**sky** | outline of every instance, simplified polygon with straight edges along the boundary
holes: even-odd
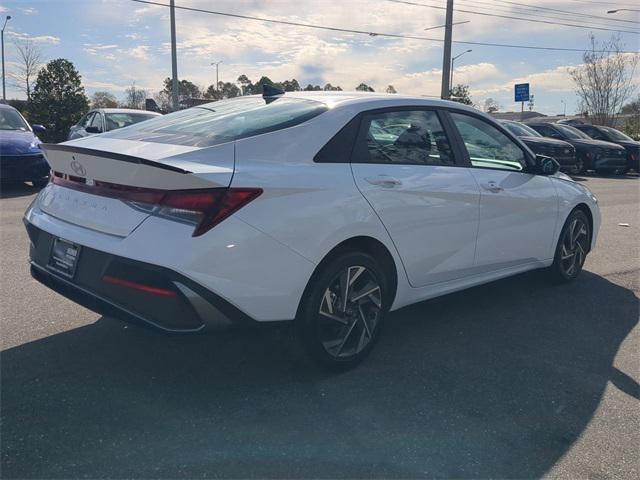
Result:
[[[444,28],[424,29],[445,24],[444,0],[408,0],[423,6],[384,0],[177,0],[175,5],[364,31],[426,37],[433,40],[390,38],[288,26],[181,10],[176,11],[178,76],[202,87],[215,83],[215,68],[210,63],[220,61],[220,80],[235,82],[241,73],[256,81],[264,74],[274,81],[296,78],[301,85],[330,83],[351,91],[363,81],[381,92],[390,84],[402,94],[440,96]],[[152,94],[162,88],[162,80],[171,75],[169,8],[127,0],[0,0],[0,21],[11,15],[5,31],[6,73],[16,68],[15,42],[31,38],[40,48],[45,60],[64,58],[72,61],[80,72],[86,92],[108,91],[120,99],[132,83]],[[632,0],[455,0],[454,22],[469,22],[454,26],[453,41],[463,41],[586,49],[590,32],[600,41],[608,40],[615,32],[595,28],[640,31],[640,12],[605,13],[612,8],[638,9]],[[535,98],[534,110],[546,114],[568,113],[576,113],[577,100],[568,70],[582,62],[582,52],[534,50],[453,43],[453,55],[472,49],[455,61],[454,82],[469,85],[473,102],[480,106],[490,97],[498,101],[502,111],[520,110],[513,97],[514,84],[529,82]],[[619,33],[626,50],[637,52],[640,48],[640,34]],[[7,79],[7,98],[25,98],[23,94]],[[586,29],[548,24],[541,21],[578,24]],[[565,15],[545,8],[606,18]],[[520,17],[539,20],[535,22],[502,18],[495,15]],[[640,86],[640,69],[633,79]],[[485,13],[478,16],[461,10]],[[167,5],[170,0],[154,0]]]

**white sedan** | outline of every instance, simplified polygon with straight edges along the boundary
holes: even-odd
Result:
[[[91,309],[169,331],[192,332],[234,324],[291,320],[306,352],[326,366],[340,368],[354,365],[371,351],[387,312],[416,302],[538,268],[548,268],[551,277],[563,281],[575,280],[595,242],[601,219],[596,200],[587,188],[558,172],[558,163],[547,157],[536,157],[521,141],[488,116],[457,103],[394,95],[330,92],[286,93],[270,91],[267,95],[243,97],[199,106],[111,132],[42,148],[53,171],[52,180],[24,214],[31,241],[30,258],[34,278]]]

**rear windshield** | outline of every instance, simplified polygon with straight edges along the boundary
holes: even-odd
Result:
[[[129,127],[104,134],[104,137],[200,147],[204,147],[283,129],[300,124],[326,111],[328,107],[323,103],[306,99],[281,97],[267,100],[257,96],[252,96],[225,100],[195,107],[152,119]]]

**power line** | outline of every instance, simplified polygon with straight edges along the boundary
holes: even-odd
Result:
[[[244,19],[269,23],[281,24],[323,30],[367,35],[374,37],[382,37],[406,39],[444,43],[443,39],[418,36],[386,33],[349,29],[327,26],[260,17],[208,10],[182,6],[175,6],[176,9],[228,17]],[[494,43],[486,42],[460,41],[453,40],[453,44],[484,46],[507,48],[536,50],[553,51],[560,51],[584,53],[584,49],[556,47]],[[170,5],[149,0],[129,0],[138,3],[165,7]],[[600,53],[608,53],[602,50],[595,52]],[[619,53],[637,53],[629,51]]]
[[[478,5],[487,5],[491,7],[492,11],[504,12],[514,14],[520,14],[527,15],[527,21],[533,21],[539,18],[565,21],[569,20],[565,17],[557,17],[558,14],[552,15],[546,15],[538,13],[534,13],[530,10],[527,10],[522,7],[511,7],[504,5],[497,5],[479,0],[475,0],[471,3],[459,0],[458,5],[474,7]],[[613,25],[606,23],[598,23],[591,20],[587,21],[586,20],[578,26],[583,27],[596,28],[592,26],[618,27],[618,25]],[[636,30],[620,30],[626,33],[633,33],[640,34],[640,32]],[[624,25],[623,28],[634,28],[629,26]]]
[[[621,19],[610,17],[575,12],[536,5],[529,5],[517,2],[506,0],[492,0],[495,2],[513,5],[538,11],[548,11],[555,12],[568,15],[576,16],[593,18],[606,20],[610,22],[621,22],[628,23],[639,24],[640,22],[631,20]]]
[[[473,11],[461,9],[453,9],[458,12],[491,17],[495,17],[530,22],[537,23],[541,23],[564,26],[594,30],[610,31],[624,33],[640,34],[640,32],[627,31],[623,30],[612,29],[601,27],[588,27],[583,25],[579,25],[556,22],[541,20],[535,20],[519,17]],[[411,5],[441,10],[445,9],[444,7],[424,4],[422,3],[418,3],[405,0],[386,0],[394,3]]]
[[[596,4],[601,4],[609,6],[611,6],[611,2],[609,1],[595,1],[583,0],[568,0],[574,2],[593,5]],[[633,7],[637,6],[637,4],[633,4],[616,2],[616,5],[623,6],[629,6]]]

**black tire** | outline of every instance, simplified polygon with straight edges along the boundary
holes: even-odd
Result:
[[[302,346],[305,353],[322,366],[332,370],[344,370],[353,367],[362,361],[370,352],[379,336],[384,316],[389,308],[389,282],[385,274],[373,257],[364,253],[349,251],[340,254],[329,260],[315,272],[304,293],[295,323],[297,340]],[[350,285],[345,298],[357,300],[344,302],[343,285]],[[368,290],[372,293],[357,298]]]
[[[559,282],[564,283],[575,280],[582,270],[587,255],[589,251],[591,239],[591,230],[588,218],[584,211],[578,209],[571,212],[562,229],[555,251],[554,261],[549,271],[553,279]]]

